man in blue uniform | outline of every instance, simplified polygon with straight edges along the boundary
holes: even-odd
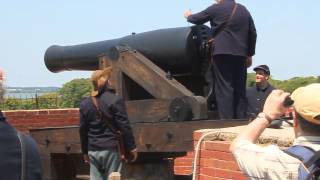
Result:
[[[94,89],[91,94],[91,96],[83,100],[80,105],[80,136],[82,151],[85,161],[90,162],[90,179],[97,180],[106,180],[109,175],[113,172],[121,172],[122,168],[122,162],[119,154],[117,134],[116,131],[121,131],[124,137],[124,145],[130,153],[132,157],[131,161],[135,161],[137,158],[137,150],[132,131],[128,118],[124,101],[121,97],[116,95],[114,91],[111,87],[111,81],[110,81],[112,69],[110,67],[103,70],[98,70],[93,73],[91,79]]]
[[[30,136],[18,133],[18,131],[7,122],[5,117],[0,109],[0,171],[1,173],[0,180],[42,180],[42,171],[40,159],[36,142],[30,137]],[[3,72],[0,72],[0,104],[3,100],[4,89],[3,84]]]
[[[254,70],[256,73],[256,83],[253,87],[248,87],[246,92],[247,98],[247,117],[251,119],[254,119],[258,114],[258,113],[262,111],[265,101],[268,96],[272,91],[274,89],[270,83],[268,82],[270,75],[270,71],[268,66],[266,65],[260,65],[256,67],[255,66]]]
[[[215,83],[215,92],[219,115],[221,119],[244,118],[245,116],[246,81],[247,67],[251,65],[252,61],[252,57],[255,53],[256,38],[257,36],[255,26],[252,18],[248,10],[242,5],[237,3],[233,0],[216,0],[217,3],[210,6],[204,10],[193,15],[190,10],[186,11],[184,14],[188,21],[194,24],[203,24],[210,21],[213,36],[215,40],[215,45],[212,51],[213,66]]]

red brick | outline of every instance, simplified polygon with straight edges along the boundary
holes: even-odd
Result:
[[[49,110],[39,110],[39,115],[48,115],[49,114]]]
[[[206,175],[208,176],[222,178],[226,179],[243,180],[248,178],[240,172],[238,171],[234,171],[226,170],[215,168],[208,168],[202,167],[204,168],[200,168],[200,174],[202,175]]]
[[[237,171],[241,171],[240,170],[236,162],[234,161],[227,161],[212,159],[201,159],[200,161],[200,165],[204,167],[212,167],[222,169]]]
[[[199,175],[197,178],[197,180],[224,180],[221,178],[213,177],[204,175]]]
[[[187,175],[192,173],[192,167],[191,166],[181,167],[182,166],[178,167],[175,166],[174,169],[174,174],[181,175]]]
[[[199,174],[204,175],[211,176],[212,177],[216,177],[215,170],[214,172],[215,169],[211,167],[200,167],[199,170]]]
[[[228,141],[204,141],[202,144],[201,149],[209,150],[220,151],[229,152],[230,142]]]
[[[194,152],[193,151],[189,151],[189,153],[188,151],[186,156],[193,158],[194,154]]]
[[[195,141],[197,141],[202,137],[203,133],[204,132],[196,131],[193,133],[193,140]]]
[[[3,114],[8,117],[9,116],[13,116],[17,115],[17,112],[15,111],[3,111]]]
[[[234,161],[234,157],[233,156],[230,152],[214,151],[203,150],[201,151],[200,152],[200,158],[209,158],[223,160],[230,161]]]
[[[192,166],[193,160],[194,159],[186,158],[179,158],[181,159],[176,159],[174,162],[174,166]]]

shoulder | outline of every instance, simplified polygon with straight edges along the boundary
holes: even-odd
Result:
[[[220,11],[224,9],[224,5],[218,4],[213,4],[209,6],[203,11],[209,14],[216,13],[218,11]]]
[[[274,90],[275,88],[270,84],[269,83],[269,88],[270,90]]]
[[[91,101],[91,97],[86,97],[82,99],[80,104],[80,108],[85,106]]]
[[[25,141],[29,148],[33,150],[37,150],[37,144],[35,140],[29,135],[23,134]]]
[[[248,92],[252,92],[256,91],[256,87],[254,86],[249,86],[251,87],[247,87],[246,90]]]
[[[250,13],[246,6],[243,5],[239,3],[237,3],[237,9],[243,13],[250,15]]]
[[[119,102],[123,101],[123,98],[119,96],[112,92],[106,91],[108,92],[103,93],[101,96],[101,101],[109,105],[115,104]]]

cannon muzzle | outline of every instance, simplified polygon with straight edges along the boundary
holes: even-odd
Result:
[[[169,71],[174,74],[197,72],[206,57],[205,50],[202,45],[211,37],[210,28],[204,25],[200,25],[198,26],[173,28],[156,30],[137,34],[134,34],[117,39],[108,40],[92,43],[69,46],[63,46],[53,45],[47,49],[44,57],[46,66],[51,72],[58,72],[66,70],[95,70],[99,69],[99,56],[107,52],[110,48],[121,45],[125,45],[137,50],[165,71]]]

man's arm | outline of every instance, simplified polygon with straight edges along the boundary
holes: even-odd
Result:
[[[194,14],[192,14],[190,10],[187,10],[184,14],[185,18],[187,18],[187,21],[193,24],[200,25],[205,23],[209,21],[211,17],[211,12],[212,14],[215,10],[213,9],[215,8],[213,4],[212,6],[211,6],[204,10],[198,13]]]
[[[132,129],[130,125],[130,123],[128,119],[126,107],[123,99],[121,98],[119,98],[115,103],[112,108],[112,112],[114,113],[115,122],[116,122],[118,127],[123,133],[125,140],[125,142],[124,142],[126,146],[130,151],[132,156],[133,156],[131,161],[134,162],[137,158],[137,150],[133,134]]]
[[[248,47],[249,53],[248,51],[248,56],[251,57],[255,54],[256,42],[257,38],[257,34],[254,22],[252,17],[250,14],[249,19],[249,32]]]
[[[263,110],[263,112],[258,115],[258,117],[245,127],[245,128],[236,138],[232,143],[230,147],[230,151],[233,152],[236,150],[237,146],[237,142],[240,140],[245,140],[250,142],[254,144],[261,134],[269,125],[272,121],[278,118],[283,114],[285,113],[286,109],[283,105],[284,100],[291,94],[285,92],[281,90],[273,90],[266,100]]]
[[[81,148],[83,154],[88,154],[88,128],[87,123],[85,117],[85,116],[82,111],[82,108],[80,108],[80,119],[79,132],[80,136]]]

